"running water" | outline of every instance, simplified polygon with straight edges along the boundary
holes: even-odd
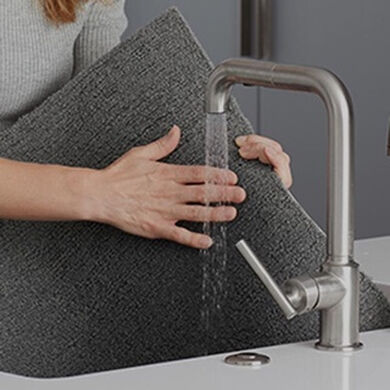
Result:
[[[226,295],[226,275],[227,253],[227,227],[225,223],[214,223],[206,222],[203,229],[204,233],[208,235],[213,239],[214,243],[210,249],[203,251],[203,258],[202,309],[202,325],[205,332],[205,344],[204,353],[207,354],[217,338],[217,329],[221,319],[221,306]],[[206,127],[206,142],[205,144],[206,166],[228,169],[228,157],[227,122],[225,114],[207,114]],[[206,205],[210,204],[207,198],[210,194],[212,184],[211,180],[207,180],[209,188],[206,196]],[[223,204],[223,201],[215,205],[217,206]]]

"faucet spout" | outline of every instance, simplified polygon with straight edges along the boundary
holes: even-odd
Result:
[[[300,298],[295,303],[298,314],[315,309],[321,310],[321,333],[318,347],[323,349],[340,350],[351,350],[360,348],[359,337],[359,279],[358,266],[353,260],[354,226],[354,201],[353,118],[351,97],[343,84],[332,72],[320,68],[280,64],[249,59],[240,58],[226,60],[215,68],[208,81],[206,95],[206,112],[211,113],[222,113],[226,111],[232,88],[236,84],[256,85],[268,88],[308,92],[319,95],[327,110],[329,139],[328,146],[327,226],[327,258],[322,268],[322,272],[316,276],[295,279],[289,284],[290,292],[282,295],[273,283],[267,283],[272,295],[278,297],[277,303],[283,302],[284,311],[291,306],[285,301],[292,297],[291,289],[300,292]],[[236,246],[262,280],[271,280],[269,275],[260,275],[264,267],[256,263],[255,256],[248,256],[249,248],[242,244]],[[309,302],[313,304],[302,306],[301,311],[298,310],[299,302]],[[290,305],[294,307],[292,300]]]
[[[347,264],[353,255],[354,226],[353,211],[354,204],[353,193],[353,177],[354,173],[353,156],[353,120],[351,100],[347,90],[339,79],[329,71],[319,68],[279,64],[248,59],[230,59],[218,65],[210,76],[206,91],[206,112],[211,113],[224,113],[234,84],[244,84],[261,86],[268,88],[310,92],[320,96],[326,106],[328,118],[329,140],[328,167],[328,211],[327,216],[328,238],[328,244],[327,248],[330,261],[339,264]]]

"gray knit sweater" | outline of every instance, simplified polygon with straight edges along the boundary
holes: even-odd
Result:
[[[91,0],[79,10],[77,21],[73,23],[57,26],[47,20],[42,11],[39,0],[0,0],[0,131],[11,125],[22,115],[30,111],[47,97],[65,84],[77,73],[88,66],[119,43],[120,37],[127,25],[127,21],[124,11],[124,0],[113,0],[109,5],[95,0]]]

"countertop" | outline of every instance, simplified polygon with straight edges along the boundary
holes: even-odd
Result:
[[[359,240],[355,241],[355,259],[360,264],[361,270],[365,272],[383,292],[390,301],[390,236],[382,237]]]
[[[257,368],[231,366],[224,363],[225,354],[120,370],[69,378],[43,380],[19,377],[0,373],[0,388],[7,390],[126,390],[152,390],[156,389],[183,390],[227,390],[248,389],[292,390],[296,389],[335,390],[378,390],[390,388],[390,328],[360,334],[364,347],[361,351],[349,353],[319,351],[313,348],[313,341],[258,349],[253,351],[268,355],[271,359],[270,364]],[[390,237],[379,238],[356,241],[356,260],[360,262],[363,270],[376,282],[383,286],[390,286]]]

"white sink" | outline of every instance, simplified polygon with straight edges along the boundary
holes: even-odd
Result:
[[[380,238],[365,239],[356,241],[355,246],[355,255],[356,261],[360,263],[361,268],[373,281],[390,301],[390,237],[378,237]]]
[[[249,390],[253,389],[278,390],[383,390],[390,388],[390,329],[363,333],[361,337],[364,347],[361,351],[350,353],[323,352],[313,348],[313,342],[299,343],[258,349],[253,351],[268,355],[271,359],[270,364],[257,368],[231,366],[224,363],[226,354],[133,368],[69,378],[42,380],[14,376],[0,373],[0,389],[9,390],[153,390]],[[356,257],[365,272],[387,293],[390,301],[390,237],[357,241],[356,246]]]
[[[362,333],[364,347],[361,351],[350,353],[323,352],[314,349],[312,342],[300,343],[259,349],[255,352],[266,354],[271,358],[271,363],[259,369],[226,365],[223,361],[226,354],[207,357],[108,372],[64,379],[39,380],[0,374],[0,388],[7,390],[148,390],[239,390],[243,389],[280,390],[382,390],[390,388],[390,329]]]

